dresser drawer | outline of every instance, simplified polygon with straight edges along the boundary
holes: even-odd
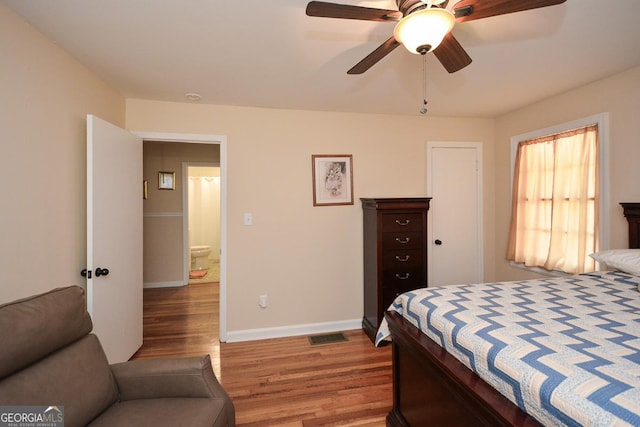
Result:
[[[384,310],[387,310],[389,306],[393,303],[397,296],[398,296],[404,292],[396,292],[391,289],[383,289],[382,296],[381,300],[382,299],[381,303],[384,308]]]
[[[388,213],[386,214],[382,214],[382,228],[383,232],[394,232],[417,231],[423,231],[423,215],[420,213]]]
[[[427,285],[423,283],[421,284],[405,284],[404,286],[392,287],[382,287],[382,302],[383,310],[386,310],[396,297],[405,292],[410,291],[416,289],[423,288]]]
[[[384,269],[383,274],[383,279],[382,288],[390,288],[403,290],[407,290],[425,286],[426,280],[424,280],[422,267],[410,269]]]
[[[424,246],[424,234],[420,231],[416,231],[414,232],[398,232],[382,233],[382,248],[383,252],[392,251],[412,249],[422,249]]]
[[[384,251],[382,255],[383,260],[382,264],[386,270],[388,268],[393,270],[412,269],[420,267],[426,262],[423,250],[421,249],[409,249],[407,250]]]

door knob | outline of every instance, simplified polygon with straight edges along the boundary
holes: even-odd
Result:
[[[109,274],[109,270],[106,268],[101,268],[97,267],[95,271],[95,276],[98,277],[102,276],[106,276]]]
[[[97,277],[101,276],[105,276],[109,274],[109,270],[106,268],[101,268],[97,267],[95,271],[95,276]],[[81,276],[90,279],[92,278],[92,274],[91,270],[87,270],[86,268],[82,270],[81,271]]]
[[[439,239],[437,239],[434,241],[435,245],[442,245],[442,241]]]

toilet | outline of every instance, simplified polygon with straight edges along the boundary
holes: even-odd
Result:
[[[208,269],[208,257],[211,251],[211,246],[190,246],[191,260],[191,271],[202,270]]]

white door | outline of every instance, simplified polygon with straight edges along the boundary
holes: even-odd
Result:
[[[142,139],[90,114],[87,118],[87,306],[94,325],[93,331],[98,337],[111,364],[128,360],[142,344],[143,272],[143,248]]]
[[[479,283],[483,281],[482,204],[481,166],[482,162],[482,152],[480,143],[443,143],[429,142],[427,146],[427,194],[432,197],[428,222],[430,242],[428,256],[429,286],[435,286],[466,283]]]

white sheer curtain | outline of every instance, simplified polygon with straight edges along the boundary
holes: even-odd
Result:
[[[188,208],[189,214],[189,232],[190,246],[206,245],[212,247],[210,258],[215,259],[219,259],[220,249],[220,181],[219,177],[189,177],[189,204]]]
[[[571,273],[581,273],[595,270],[595,262],[588,255],[598,249],[597,235],[598,217],[598,155],[597,124],[571,131],[519,143],[515,168],[512,204],[512,214],[508,255],[508,259],[522,264]]]

